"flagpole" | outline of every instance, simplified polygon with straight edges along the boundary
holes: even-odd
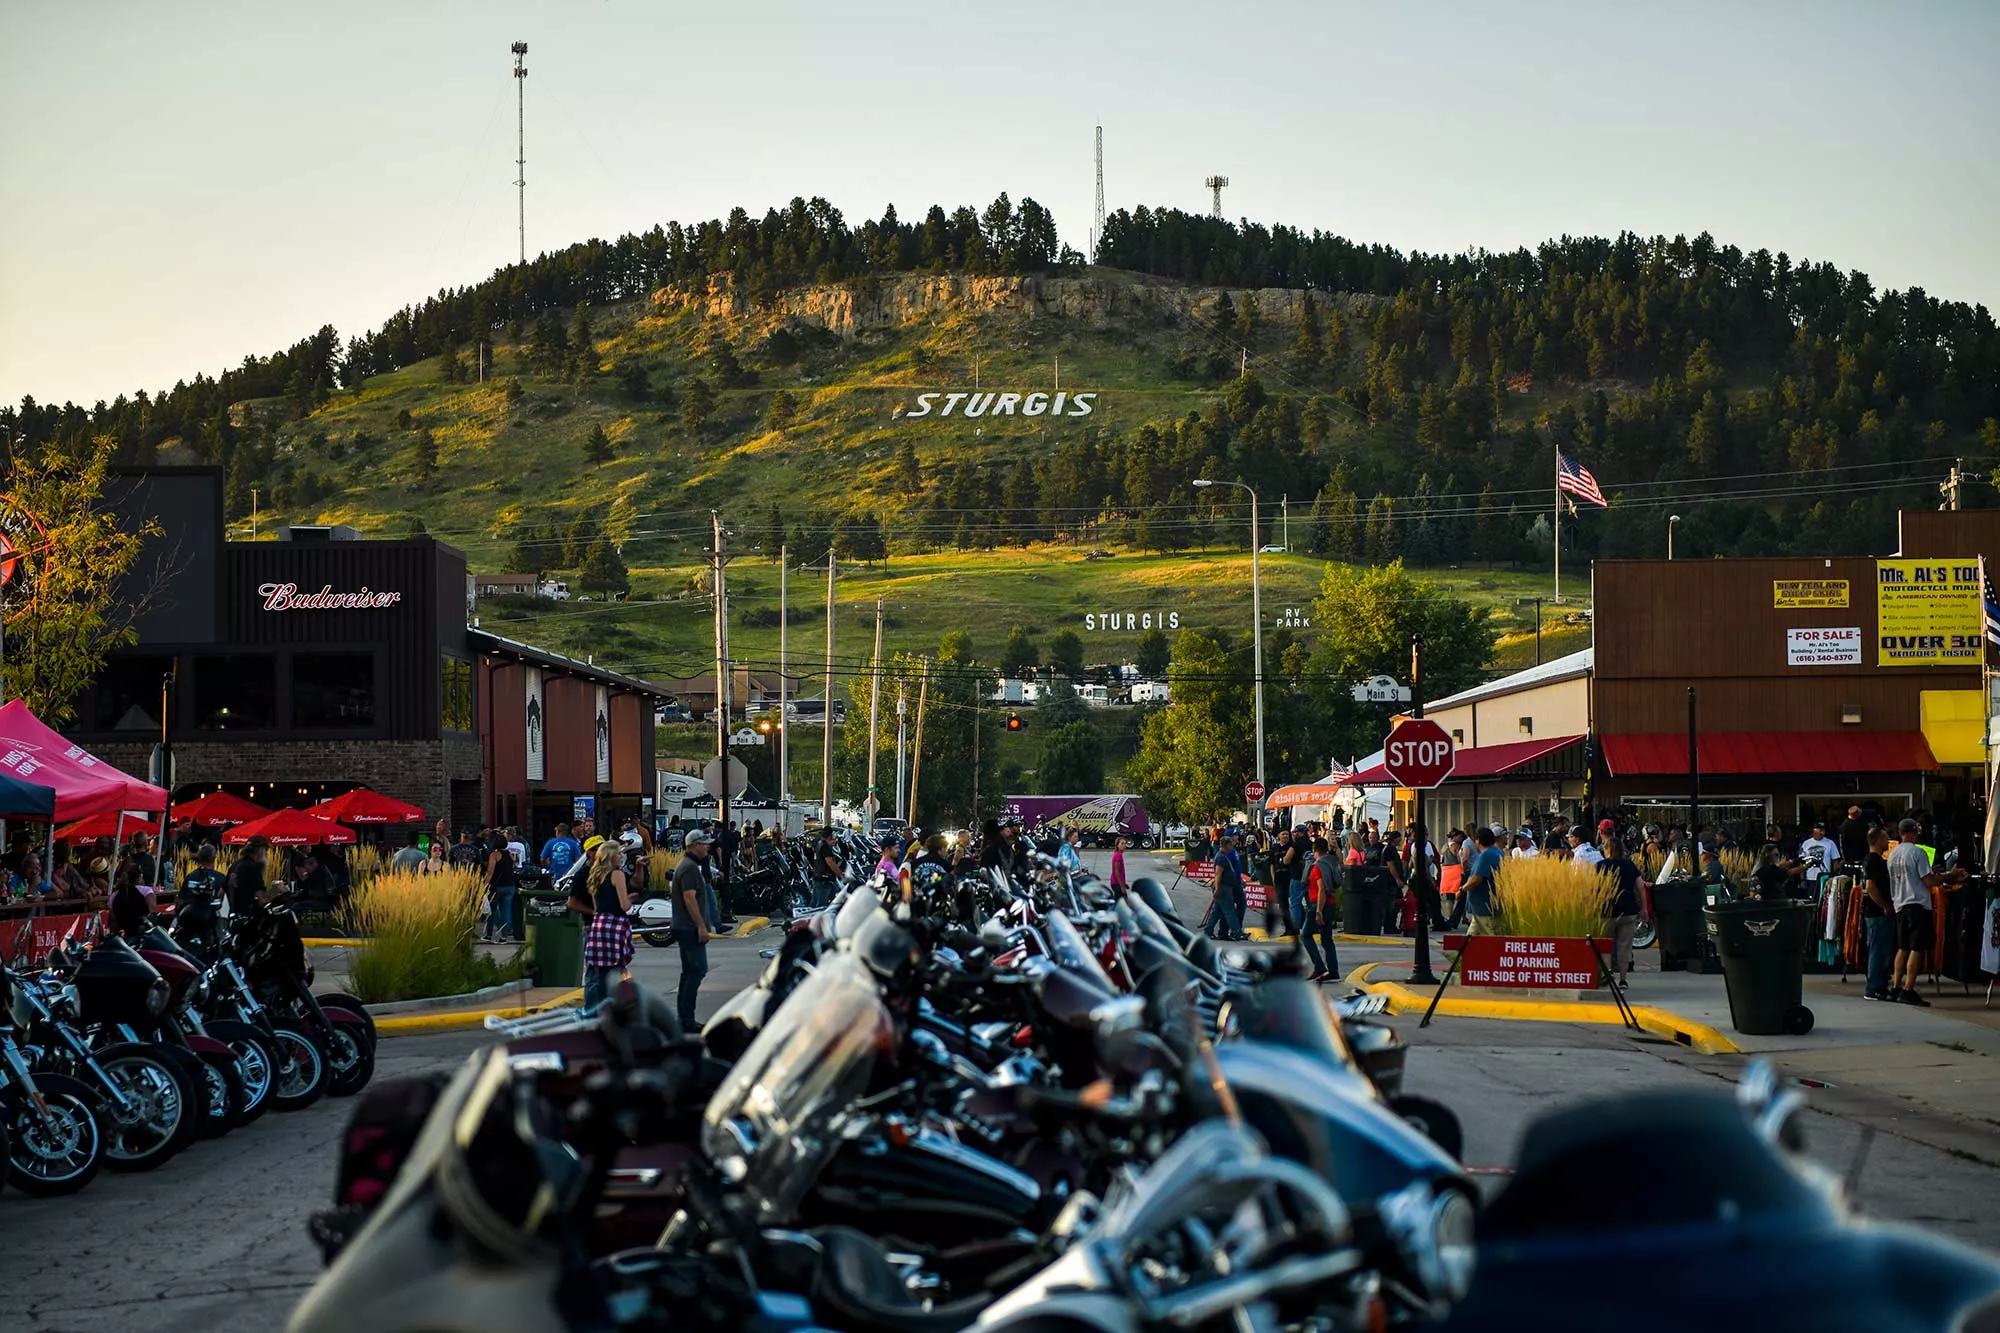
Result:
[[[1554,602],[1558,606],[1561,602],[1560,575],[1560,520],[1562,505],[1562,489],[1560,485],[1561,469],[1560,446],[1558,442],[1555,451],[1554,538]]]

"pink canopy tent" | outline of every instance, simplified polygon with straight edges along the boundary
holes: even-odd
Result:
[[[79,820],[92,815],[122,812],[163,812],[168,806],[168,792],[120,771],[46,726],[18,699],[0,706],[0,768],[14,776],[55,789],[55,818],[59,821]]]

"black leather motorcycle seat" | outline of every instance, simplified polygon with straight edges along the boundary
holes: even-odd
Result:
[[[824,1254],[815,1279],[814,1299],[842,1317],[838,1322],[861,1333],[956,1333],[970,1324],[989,1301],[985,1294],[925,1309],[919,1298],[909,1291],[874,1239],[853,1228],[827,1227],[812,1232]]]

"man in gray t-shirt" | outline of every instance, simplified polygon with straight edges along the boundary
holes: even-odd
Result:
[[[1916,820],[1905,817],[1898,825],[1899,841],[1887,858],[1895,923],[1897,953],[1891,968],[1889,999],[1922,1007],[1930,1005],[1917,990],[1919,975],[1934,938],[1931,890],[1943,883],[1963,881],[1966,873],[1960,868],[1947,876],[1933,870],[1929,850],[1917,842],[1921,830]]]
[[[699,987],[708,970],[706,951],[713,914],[713,896],[709,888],[707,865],[712,846],[712,835],[699,828],[686,836],[683,859],[674,871],[671,882],[673,912],[671,932],[680,952],[682,968],[677,995],[677,1010],[684,1032],[692,1036],[700,1031],[695,1015]]]

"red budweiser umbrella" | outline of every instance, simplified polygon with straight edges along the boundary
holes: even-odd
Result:
[[[72,840],[121,836],[120,814],[112,812],[88,817],[56,830],[54,837]],[[152,833],[157,831],[156,817],[128,813],[123,815],[122,832],[127,835],[138,832]]]
[[[256,820],[235,826],[223,834],[222,841],[228,845],[243,845],[252,837],[262,835],[274,846],[294,846],[327,844],[346,845],[355,843],[355,833],[339,824],[306,811],[282,809]]]
[[[420,808],[362,786],[309,808],[312,814],[345,824],[416,824],[424,822],[425,812]]]
[[[204,827],[219,827],[240,824],[261,818],[271,813],[268,809],[241,797],[218,791],[176,804],[172,809],[172,819],[178,823],[189,823]]]

